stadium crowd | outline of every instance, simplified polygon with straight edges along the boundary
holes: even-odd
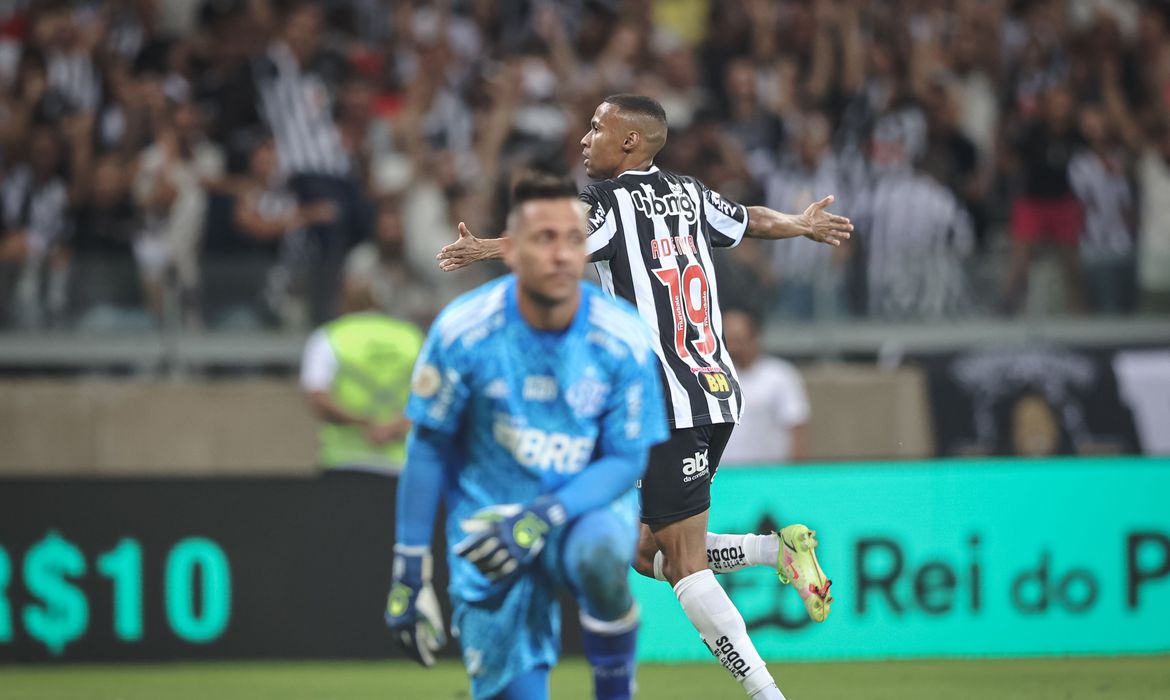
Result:
[[[509,182],[530,166],[570,172],[584,185],[579,142],[593,108],[607,94],[625,92],[653,95],[665,105],[672,131],[660,165],[695,175],[728,198],[794,212],[829,192],[859,231],[852,244],[837,250],[802,240],[758,247],[751,240],[721,257],[724,302],[784,318],[868,317],[909,320],[1021,312],[1035,261],[1050,250],[1063,283],[1062,309],[1109,314],[1170,311],[1170,4],[1132,0],[741,0],[458,0],[423,2],[404,0],[3,0],[0,8],[0,328],[147,329],[166,319],[208,329],[306,328],[336,315],[342,293],[360,289],[391,315],[425,324],[447,300],[493,270],[442,274],[433,259],[463,220],[480,235],[500,231]]]

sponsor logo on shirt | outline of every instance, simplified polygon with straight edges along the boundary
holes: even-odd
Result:
[[[525,378],[523,389],[523,399],[527,401],[543,402],[547,402],[555,400],[557,396],[557,387],[555,378],[550,376],[538,375],[530,375]]]
[[[499,444],[511,453],[518,463],[527,468],[562,474],[573,474],[582,470],[589,463],[595,444],[594,438],[569,435],[565,433],[543,431],[537,428],[516,426],[509,415],[498,415],[494,427],[494,437]]]
[[[719,399],[724,399],[732,396],[732,390],[729,378],[721,369],[715,368],[700,368],[693,371],[701,387],[710,394]]]
[[[586,214],[588,218],[588,232],[592,234],[603,226],[607,212],[599,206],[595,207],[591,205],[586,204]]]
[[[734,204],[724,199],[715,191],[708,190],[706,196],[708,203],[724,215],[733,219],[737,218],[737,209]]]
[[[694,202],[684,193],[678,191],[665,195],[657,195],[651,185],[643,183],[642,188],[644,192],[633,189],[628,190],[637,210],[650,217],[681,216],[688,223],[693,224],[698,220]]]

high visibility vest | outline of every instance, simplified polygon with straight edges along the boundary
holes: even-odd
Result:
[[[416,325],[374,312],[363,312],[344,316],[325,325],[324,330],[339,365],[330,389],[330,396],[346,411],[379,423],[391,422],[402,416],[409,395],[412,369],[422,347],[423,335]],[[323,423],[319,432],[319,463],[326,468],[358,468],[396,473],[401,470],[405,455],[405,439],[377,447],[366,438],[365,429],[360,426]]]

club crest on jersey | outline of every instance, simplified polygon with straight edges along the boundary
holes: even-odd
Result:
[[[630,189],[629,193],[636,208],[648,217],[681,216],[687,223],[694,224],[697,220],[696,206],[687,194],[683,192],[674,192],[664,195],[657,195],[649,184],[642,184],[643,193],[635,189]]]
[[[702,368],[694,371],[696,378],[702,388],[713,396],[719,399],[724,399],[729,398],[732,394],[731,384],[727,374],[720,369],[716,368]]]
[[[586,419],[593,418],[600,414],[609,391],[609,385],[597,379],[590,377],[586,377],[574,383],[565,393],[565,400],[578,418]]]

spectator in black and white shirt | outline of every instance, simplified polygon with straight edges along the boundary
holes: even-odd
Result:
[[[0,199],[2,203],[0,235],[0,326],[10,321],[22,326],[39,326],[48,314],[63,311],[65,300],[65,268],[67,261],[63,246],[68,221],[69,191],[63,175],[63,143],[55,128],[48,125],[38,125],[28,135],[27,160],[11,169],[0,186]]]
[[[830,315],[844,311],[844,286],[840,263],[844,261],[843,249],[818,244],[808,239],[794,239],[784,246],[771,246],[772,271],[777,284],[774,308],[783,316],[807,320],[817,315]],[[766,183],[766,205],[779,211],[802,210],[828,193],[838,193],[839,201],[850,202],[850,197],[837,159],[830,149],[831,127],[825,115],[819,112],[809,112],[792,121],[791,128],[795,141],[793,151],[782,163],[780,168]]]
[[[33,28],[34,38],[43,48],[47,65],[49,86],[64,97],[71,111],[80,112],[91,112],[98,106],[101,96],[100,74],[94,60],[95,53],[104,33],[104,28],[97,13],[81,8],[73,8],[69,3],[49,1],[37,17]]]
[[[923,132],[895,112],[879,120],[872,137],[869,182],[857,195],[851,217],[859,230],[867,234],[860,240],[866,283],[866,306],[871,316],[893,319],[953,317],[971,311],[973,302],[964,263],[974,250],[974,233],[970,217],[952,192],[916,167],[914,157],[923,153]]]
[[[1125,151],[1116,144],[1110,125],[1100,107],[1091,105],[1082,108],[1079,116],[1080,130],[1086,145],[1075,153],[1069,163],[1069,184],[1081,204],[1084,220],[1079,246],[1082,280],[1086,301],[1091,311],[1099,313],[1118,313],[1132,310],[1135,302],[1135,238],[1136,210],[1133,190],[1126,171]]]
[[[343,58],[322,49],[323,11],[319,3],[301,1],[291,4],[284,15],[279,38],[251,63],[251,71],[259,112],[274,136],[280,168],[301,203],[328,201],[333,203],[336,216],[327,223],[316,223],[309,227],[309,243],[316,261],[309,291],[311,322],[321,323],[334,316],[342,266],[346,251],[369,235],[371,214],[360,183],[354,176],[354,165],[346,152],[333,115],[334,88],[341,84],[346,68]]]

